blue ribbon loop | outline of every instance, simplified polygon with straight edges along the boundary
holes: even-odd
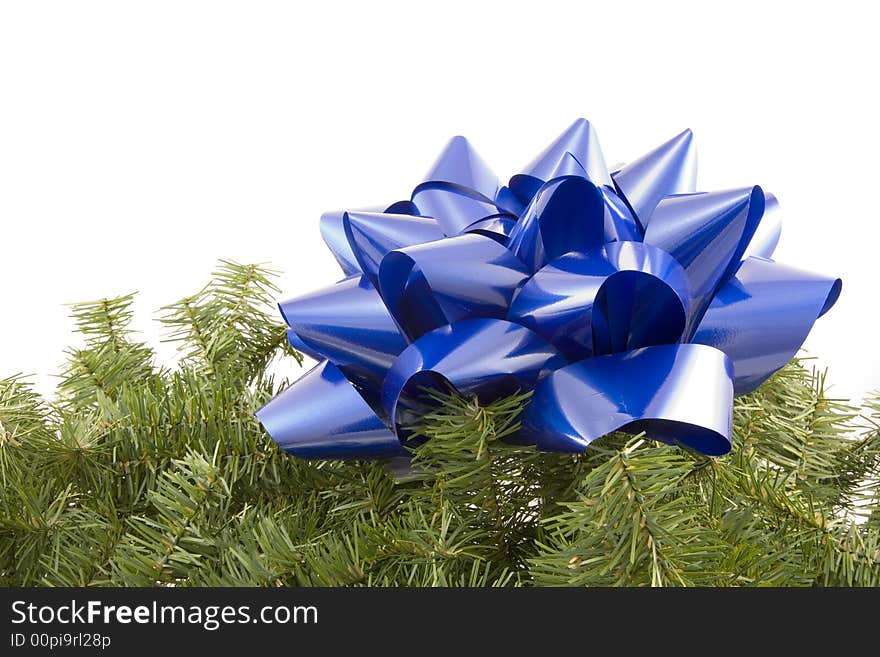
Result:
[[[692,342],[709,345],[725,352],[733,361],[736,395],[753,391],[772,374],[792,359],[807,336],[815,320],[830,309],[840,295],[842,284],[840,279],[830,279],[786,266],[765,258],[749,257],[741,266],[734,277],[718,291],[698,327]]]
[[[406,435],[406,426],[418,419],[411,411],[418,411],[425,399],[425,389],[447,390],[450,385],[464,394],[474,394],[484,401],[490,401],[504,395],[533,387],[539,378],[567,363],[554,347],[529,329],[509,321],[494,319],[466,319],[440,327],[426,334],[407,347],[389,371],[382,389],[383,407],[398,434]]]
[[[657,346],[584,360],[553,372],[538,384],[524,420],[524,431],[544,450],[581,452],[594,440],[616,430],[635,433],[643,430],[654,439],[673,444],[679,443],[709,455],[725,454],[730,448],[733,390],[732,380],[733,370],[729,359],[722,351],[701,345],[675,344]]]
[[[527,265],[532,274],[552,260],[570,251],[584,251],[604,243],[604,221],[605,205],[603,196],[595,186],[584,177],[567,176],[549,181],[539,189],[510,233],[507,247],[514,255]]]
[[[694,136],[687,130],[610,174],[591,123],[578,119],[504,186],[463,136],[453,138],[408,200],[376,208],[327,213],[321,217],[321,233],[346,278],[324,289],[280,304],[292,346],[321,362],[256,413],[268,432],[285,450],[302,458],[384,458],[403,454],[410,427],[433,399],[426,391],[451,387],[485,401],[520,390],[534,390],[515,441],[552,451],[581,452],[593,441],[613,431],[642,432],[655,439],[717,456],[731,449],[732,396],[752,391],[794,356],[817,318],[832,308],[841,291],[841,280],[799,271],[770,260],[781,233],[777,199],[758,187],[697,193]]]
[[[441,239],[445,234],[435,219],[386,213],[348,212],[343,214],[343,229],[350,249],[360,270],[374,285],[378,285],[379,268],[385,255],[394,250]]]
[[[526,266],[506,248],[491,238],[477,234],[467,234],[397,250],[385,255],[379,273],[379,290],[390,312],[406,335],[414,339],[435,328],[469,317],[505,318],[514,293],[528,277]]]
[[[280,303],[279,308],[290,328],[288,332],[292,346],[299,348],[311,356],[332,361],[351,379],[360,383],[376,385],[380,384],[399,353],[406,348],[407,342],[400,332],[378,293],[368,279],[360,275],[353,275],[331,286],[301,297]]]
[[[573,362],[594,356],[658,344],[677,343],[684,333],[690,304],[687,275],[680,264],[664,251],[643,243],[626,241],[610,243],[583,253],[568,253],[542,268],[522,287],[508,313],[508,318],[533,330],[547,339]]]

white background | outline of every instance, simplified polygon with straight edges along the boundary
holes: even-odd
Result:
[[[744,2],[452,2],[415,3],[117,2],[1,2],[0,22],[0,374],[34,373],[41,391],[50,392],[73,327],[63,304],[138,290],[136,326],[154,344],[160,338],[154,310],[202,286],[218,258],[270,262],[285,273],[280,283],[287,297],[338,279],[338,268],[318,236],[318,216],[325,210],[385,203],[406,197],[451,135],[465,134],[505,180],[575,118],[583,115],[596,125],[608,164],[630,160],[688,126],[696,132],[702,190],[759,184],[781,198],[785,224],[777,259],[844,278],[842,300],[816,325],[806,347],[829,368],[835,393],[855,398],[880,385],[880,349],[877,345],[879,104],[877,92],[878,37],[870,3]],[[174,348],[165,344],[159,353],[169,359]]]

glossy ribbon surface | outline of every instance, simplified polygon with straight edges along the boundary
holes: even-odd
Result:
[[[404,454],[410,426],[431,400],[425,390],[453,388],[486,401],[520,390],[535,390],[514,440],[552,451],[581,452],[593,441],[613,431],[645,432],[649,437],[717,456],[731,449],[732,396],[752,391],[794,356],[817,318],[829,310],[840,294],[842,281],[786,267],[770,259],[781,234],[777,199],[757,186],[697,193],[693,136],[688,129],[613,173],[608,171],[594,128],[580,118],[504,186],[463,136],[452,139],[409,199],[377,208],[327,213],[320,218],[321,233],[346,278],[315,293],[280,303],[292,346],[321,362],[256,413],[278,445],[300,458],[385,458]]]

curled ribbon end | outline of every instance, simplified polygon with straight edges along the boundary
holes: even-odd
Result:
[[[822,307],[817,317],[821,317],[829,311],[836,303],[839,298],[842,291],[842,279],[839,278],[835,279]]]

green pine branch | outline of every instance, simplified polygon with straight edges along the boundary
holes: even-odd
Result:
[[[258,425],[253,412],[287,384],[267,374],[276,358],[303,358],[287,346],[285,326],[276,318],[274,272],[263,267],[222,261],[207,286],[160,311],[167,338],[179,346],[179,363],[159,366],[154,353],[132,330],[133,295],[71,306],[80,344],[69,351],[55,398],[44,401],[20,374],[0,381],[0,584],[63,586],[163,585],[292,586],[525,586],[547,585],[880,586],[880,395],[873,395],[860,409],[828,395],[824,375],[794,361],[754,393],[735,401],[735,449],[725,457],[713,458],[619,433],[599,440],[582,455],[549,454],[507,443],[530,396],[523,393],[488,403],[449,392],[426,391],[430,404],[412,411],[411,462],[302,462],[283,453]]]

